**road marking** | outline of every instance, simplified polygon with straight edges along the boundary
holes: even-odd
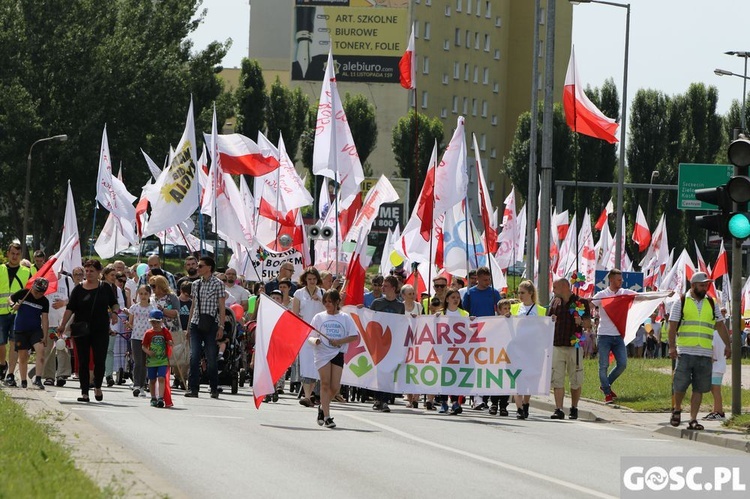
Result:
[[[122,414],[121,410],[106,409],[102,409],[94,407],[72,407],[71,410],[78,411],[90,411],[100,413],[98,412],[105,413],[118,413]]]
[[[233,416],[228,416],[204,414],[199,414],[197,415],[191,415],[191,417],[202,417],[209,418],[228,419],[244,419],[243,417]]]
[[[362,417],[352,414],[346,414],[346,417],[354,419],[419,443],[476,460],[544,481],[596,497],[607,499],[615,499],[616,497],[579,485],[552,477],[510,464],[495,460],[466,451],[436,443],[386,425],[372,421]]]

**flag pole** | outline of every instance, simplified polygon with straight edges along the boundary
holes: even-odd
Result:
[[[335,273],[338,274],[339,250],[339,230],[340,226],[339,219],[339,202],[341,187],[339,180],[338,163],[338,153],[336,143],[337,116],[335,115],[336,105],[335,101],[338,91],[337,86],[335,91],[331,91],[331,102],[334,113],[332,117],[332,123],[333,127],[331,137],[331,149],[333,153],[334,178],[336,183],[336,187],[334,203],[335,207],[334,221],[335,229]],[[335,69],[332,73],[335,81]]]
[[[98,201],[95,200],[95,205],[93,217],[92,229],[91,238],[90,237],[88,248],[89,246],[89,258],[91,258],[93,254],[93,240],[95,232],[96,223],[96,219],[98,208]]]
[[[415,204],[419,196],[419,173],[420,175],[419,166],[419,117],[417,109],[417,93],[416,80],[414,83],[414,98],[413,103],[414,119],[415,123],[414,128],[414,174],[415,180],[413,189],[414,191],[414,196]]]

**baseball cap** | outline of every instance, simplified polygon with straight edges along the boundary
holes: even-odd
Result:
[[[42,277],[39,277],[34,281],[33,286],[33,290],[39,292],[44,293],[48,288],[49,283],[47,279]]]
[[[705,272],[698,272],[694,274],[690,280],[691,285],[692,284],[713,282],[713,280],[709,278]]]
[[[163,320],[163,312],[160,310],[152,310],[149,314],[149,320],[152,321],[159,321]]]

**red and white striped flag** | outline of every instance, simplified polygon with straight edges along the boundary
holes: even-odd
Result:
[[[664,300],[669,296],[669,292],[650,292],[625,295],[616,295],[596,300],[592,300],[594,304],[603,308],[607,315],[612,321],[626,344],[633,340],[639,327]]]
[[[345,276],[345,296],[344,305],[359,305],[364,303],[364,291],[366,275],[366,271],[371,262],[371,257],[367,255],[367,242],[369,230],[360,232],[356,247],[351,257]]]
[[[409,39],[407,48],[399,63],[400,83],[403,88],[408,89],[416,89],[416,65],[415,42],[415,37],[414,26],[412,25],[411,33]]]
[[[637,213],[632,239],[638,246],[639,252],[645,251],[649,246],[651,239],[651,234],[646,220],[640,205],[637,207]]]
[[[276,170],[279,166],[279,160],[267,151],[263,149],[251,139],[238,133],[218,135],[216,145],[223,171],[228,174],[246,174],[254,176],[261,176]]]
[[[259,408],[265,395],[275,393],[275,384],[291,365],[294,361],[307,338],[314,329],[310,325],[270,298],[263,294],[260,298],[256,329],[255,356],[253,391],[256,408]]]
[[[721,244],[718,256],[711,275],[711,278],[715,280],[723,276],[728,274],[728,261],[727,254],[724,248],[723,244]]]
[[[595,225],[596,230],[601,231],[604,226],[607,222],[608,217],[614,210],[613,201],[614,200],[610,199],[601,213]]]
[[[49,258],[27,282],[25,288],[30,290],[35,280],[39,278],[45,278],[49,282],[45,295],[51,294],[57,291],[58,285],[58,280],[57,276],[61,269],[63,262],[68,258],[75,248],[79,248],[79,241],[77,237],[70,235],[68,239],[61,244],[61,248],[56,254]]]

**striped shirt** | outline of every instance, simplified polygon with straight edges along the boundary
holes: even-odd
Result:
[[[200,279],[192,283],[191,294],[195,308],[193,315],[190,322],[196,325],[199,323],[199,314],[206,314],[214,316],[217,323],[219,318],[219,299],[225,297],[225,288],[223,282],[214,276],[211,276],[208,280]]]

